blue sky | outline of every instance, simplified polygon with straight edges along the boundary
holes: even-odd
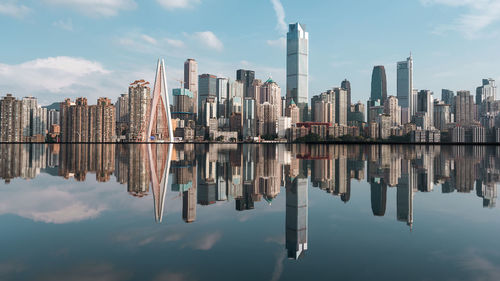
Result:
[[[384,64],[388,73],[389,94],[395,95],[396,82],[395,75],[396,62],[405,59],[412,51],[415,64],[415,87],[419,89],[431,89],[438,98],[442,88],[473,90],[480,84],[482,77],[500,79],[500,0],[339,0],[333,1],[311,0],[306,1],[272,0],[240,1],[230,0],[0,0],[0,96],[10,92],[19,97],[29,95],[38,96],[42,104],[80,96],[88,97],[93,104],[99,95],[115,98],[127,90],[128,84],[136,79],[153,79],[156,60],[160,56],[166,59],[170,87],[179,87],[178,79],[183,79],[183,63],[186,58],[195,58],[199,63],[200,72],[233,78],[237,68],[254,69],[260,79],[265,79],[271,75],[280,85],[285,94],[285,58],[284,39],[287,23],[298,22],[306,24],[310,37],[310,97],[339,84],[345,77],[351,81],[353,89],[353,100],[366,102],[369,96],[371,72],[374,65]]]

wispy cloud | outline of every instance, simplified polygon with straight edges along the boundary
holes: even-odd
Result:
[[[275,11],[277,22],[277,29],[282,33],[284,33],[288,30],[287,25],[285,21],[285,11],[283,6],[280,0],[271,0],[271,2]]]
[[[117,15],[120,11],[125,10],[133,10],[138,6],[134,0],[43,0],[48,4],[56,6],[67,7],[83,13],[89,16],[94,17],[108,17]]]
[[[202,32],[197,32],[192,35],[192,37],[199,41],[199,42],[207,47],[218,51],[222,51],[224,47],[224,46],[221,40],[211,31],[204,31]]]
[[[68,20],[60,20],[53,23],[53,27],[54,26],[67,31],[73,31],[73,24],[71,19],[66,19]]]
[[[281,37],[275,40],[267,40],[267,42],[266,42],[269,46],[278,47],[282,49],[285,49],[286,47],[286,39],[285,37]]]
[[[198,0],[157,0],[158,3],[163,7],[168,10],[179,9],[191,8],[200,3],[202,1]]]
[[[433,32],[437,34],[441,34],[450,31],[457,31],[463,33],[466,38],[471,39],[477,38],[484,35],[484,30],[500,20],[500,0],[419,0],[424,6],[441,5],[466,8],[467,12],[459,16],[453,23],[449,24],[440,25],[435,28]]]
[[[19,5],[17,0],[7,0],[2,2],[4,3],[0,3],[0,14],[3,14],[12,17],[19,18],[23,18],[28,15],[31,11],[31,9],[26,6],[20,4]]]

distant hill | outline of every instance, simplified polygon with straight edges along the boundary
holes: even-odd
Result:
[[[52,104],[47,106],[43,106],[43,108],[47,108],[47,110],[55,110],[59,111],[60,107],[60,103],[58,102],[56,102]]]

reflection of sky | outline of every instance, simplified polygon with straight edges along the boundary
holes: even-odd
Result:
[[[438,186],[430,193],[416,193],[414,201],[414,227],[411,233],[406,223],[396,221],[396,188],[388,188],[385,217],[374,217],[371,208],[369,183],[353,181],[351,199],[346,205],[338,198],[316,188],[309,188],[308,250],[303,258],[297,261],[286,259],[285,243],[285,193],[284,188],[271,205],[264,201],[256,203],[254,211],[235,212],[235,201],[222,202],[209,206],[197,206],[196,223],[184,224],[181,211],[182,200],[178,193],[169,191],[165,203],[164,224],[154,223],[153,197],[135,198],[126,193],[126,186],[114,182],[98,183],[90,178],[84,183],[41,174],[36,179],[28,181],[15,179],[8,185],[0,185],[0,214],[1,233],[0,280],[273,280],[306,280],[313,276],[319,280],[498,280],[500,260],[498,235],[500,229],[498,209],[482,209],[481,199],[472,194],[441,194]]]

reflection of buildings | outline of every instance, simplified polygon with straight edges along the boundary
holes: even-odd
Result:
[[[286,248],[288,252],[288,257],[294,259],[299,259],[307,249],[308,233],[308,183],[307,179],[295,178],[291,178],[287,180],[286,193]]]
[[[428,192],[436,191],[440,185],[443,193],[466,193],[481,198],[483,207],[494,208],[496,204],[497,187],[500,182],[500,149],[493,147],[475,147],[463,146],[441,147],[413,146],[281,145],[193,145],[178,145],[171,147],[167,144],[137,144],[123,145],[101,144],[0,144],[0,178],[7,183],[16,178],[33,179],[41,172],[78,181],[86,181],[89,173],[94,173],[98,182],[110,181],[113,174],[119,184],[127,185],[127,191],[135,197],[141,198],[153,192],[146,200],[154,200],[155,216],[158,221],[162,220],[169,173],[171,180],[171,191],[182,197],[182,219],[189,224],[197,220],[197,204],[209,205],[224,201],[233,201],[236,209],[242,211],[257,209],[279,197],[281,187],[286,186],[286,246],[291,258],[298,258],[307,247],[307,195],[309,178],[313,187],[338,197],[345,203],[351,202],[351,179],[363,180],[366,176],[366,181],[370,186],[371,208],[374,216],[385,216],[387,205],[397,204],[397,220],[413,226],[414,196],[426,197]],[[391,192],[396,192],[396,202],[391,202]]]

